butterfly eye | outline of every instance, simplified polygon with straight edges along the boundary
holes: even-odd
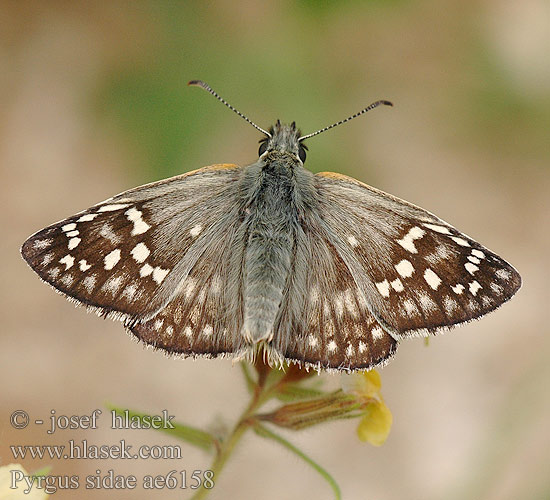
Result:
[[[304,162],[305,164],[306,156],[306,151],[304,147],[302,146],[299,147],[298,155],[303,164]]]
[[[260,156],[266,152],[267,148],[267,141],[263,142],[262,142],[259,148],[259,156]]]

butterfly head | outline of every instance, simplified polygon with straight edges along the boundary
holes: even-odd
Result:
[[[306,158],[307,146],[300,141],[301,133],[296,127],[295,121],[290,124],[282,124],[278,119],[274,126],[269,129],[269,134],[260,140],[259,156],[261,157],[270,153],[270,152],[285,153],[293,155],[303,164]]]

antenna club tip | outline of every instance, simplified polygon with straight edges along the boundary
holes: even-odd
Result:
[[[204,88],[206,84],[203,81],[199,80],[192,80],[187,83],[188,86],[197,86],[202,87]]]
[[[390,101],[384,100],[383,99],[381,103],[387,106],[393,107],[393,103]]]

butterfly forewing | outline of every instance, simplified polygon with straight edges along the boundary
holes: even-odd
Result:
[[[204,235],[211,237],[221,235],[220,220],[231,215],[224,208],[235,203],[235,185],[241,170],[233,164],[206,168],[167,180],[139,187],[120,194],[87,210],[38,232],[27,240],[22,247],[22,255],[41,278],[69,297],[88,306],[96,308],[105,315],[113,315],[133,321],[152,317],[169,302],[186,270],[191,269],[204,251]]]
[[[492,252],[427,211],[347,177],[335,174],[324,173],[316,175],[320,197],[320,211],[336,247],[346,262],[360,288],[365,292],[373,315],[396,337],[434,332],[439,329],[477,318],[493,310],[509,299],[520,288],[521,280],[514,268]]]

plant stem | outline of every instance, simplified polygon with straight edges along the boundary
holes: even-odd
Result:
[[[242,414],[230,435],[222,442],[220,447],[210,468],[213,473],[213,479],[215,483],[218,480],[221,472],[236,446],[246,431],[253,425],[251,419],[259,407],[263,405],[273,394],[274,390],[277,386],[266,388],[265,383],[265,379],[260,377],[257,384],[254,388],[253,396],[247,408]],[[209,489],[202,485],[191,498],[191,500],[201,500],[207,497],[207,496],[213,488]]]

